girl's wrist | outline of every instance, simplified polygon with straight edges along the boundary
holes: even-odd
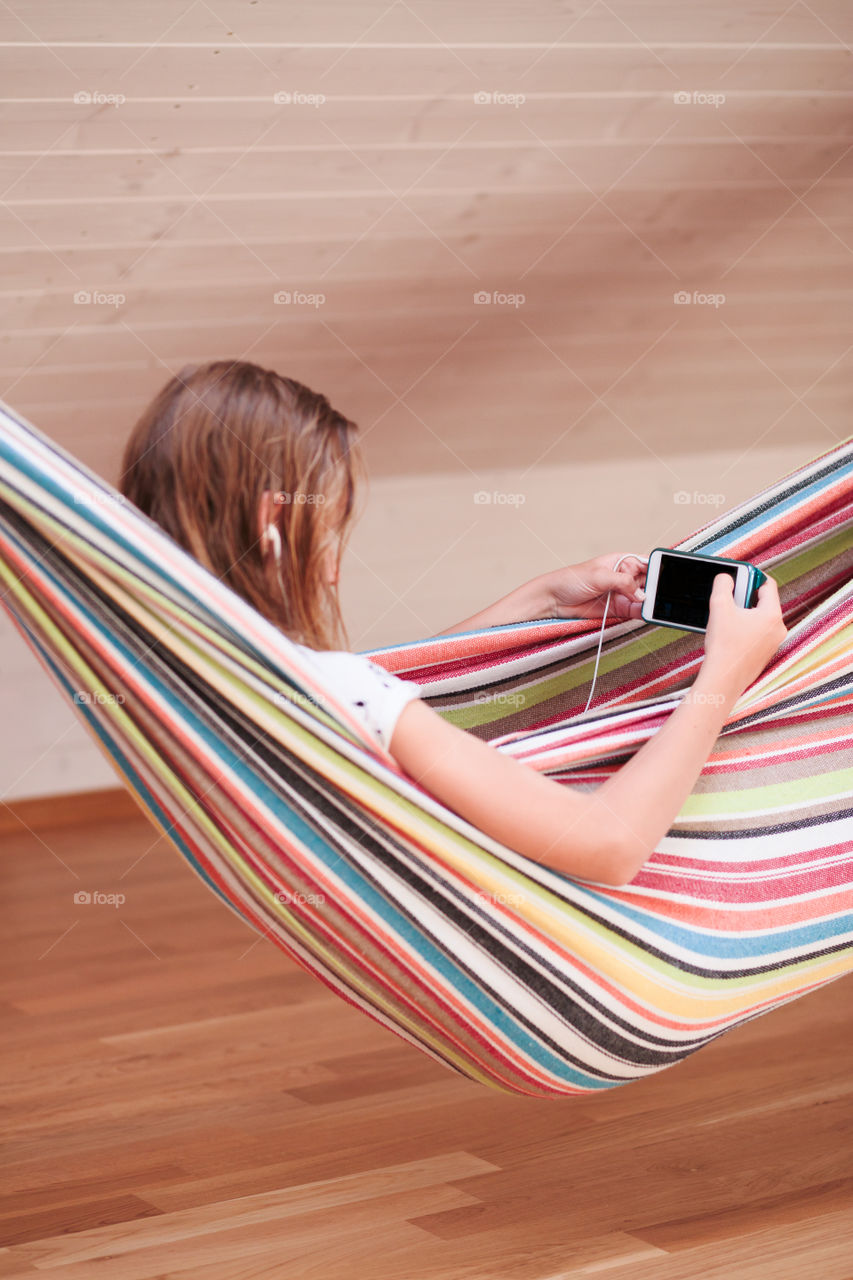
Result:
[[[529,581],[517,590],[516,595],[520,611],[519,621],[531,621],[552,618],[557,616],[555,595],[549,584],[549,574],[543,574]]]
[[[740,696],[743,690],[733,668],[728,668],[712,663],[705,656],[690,690],[704,701],[713,700],[730,707]]]

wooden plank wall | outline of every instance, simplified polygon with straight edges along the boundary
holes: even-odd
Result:
[[[5,318],[0,371],[1,393],[91,465],[113,476],[124,435],[138,411],[170,373],[188,361],[232,354],[266,362],[318,387],[362,424],[373,474],[664,455],[671,449],[801,444],[815,453],[849,432],[851,225],[851,10],[844,0],[742,6],[656,0],[585,3],[314,3],[74,3],[29,2],[0,12],[3,140],[1,229]],[[524,296],[523,304],[474,302],[477,294]],[[275,303],[278,292],[326,301]],[[126,301],[74,302],[80,293]]]

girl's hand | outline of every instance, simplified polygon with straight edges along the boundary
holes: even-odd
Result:
[[[612,590],[607,617],[629,619],[640,618],[645,583],[647,562],[634,555],[624,558],[618,570],[613,569],[623,553],[617,552],[596,557],[577,565],[567,567],[546,575],[548,588],[553,598],[553,616],[594,618],[603,616],[608,593]]]
[[[787,632],[782,613],[777,582],[769,575],[758,589],[756,606],[749,608],[737,605],[733,597],[733,580],[727,572],[715,575],[710,601],[709,619],[704,638],[704,657],[700,673],[704,672],[704,680],[722,689],[731,689],[737,697],[762,673],[784,640]]]

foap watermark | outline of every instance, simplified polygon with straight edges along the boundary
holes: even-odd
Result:
[[[299,892],[287,891],[277,891],[274,895],[275,901],[282,905],[288,906],[296,904],[303,905],[320,905],[324,904],[326,900],[325,895],[312,893],[307,894]]]
[[[112,906],[115,910],[124,905],[126,901],[126,895],[122,893],[107,893],[100,891],[93,891],[77,890],[73,896],[74,905]]]
[[[727,101],[724,93],[695,90],[693,91],[674,91],[673,96],[674,105],[689,105],[712,106],[717,109]]]
[[[686,692],[682,701],[699,705],[721,706],[725,704],[726,698],[724,694],[720,693],[697,691],[691,689]]]
[[[323,493],[318,493],[303,491],[277,491],[274,495],[274,505],[321,505],[325,503],[327,496]]]
[[[524,692],[503,692],[491,693],[487,691],[481,691],[475,695],[474,702],[479,703],[489,703],[494,705],[518,710],[526,705],[526,698]]]
[[[120,506],[126,503],[125,495],[118,493],[98,492],[94,493],[74,493],[74,504],[93,508],[102,507],[108,507],[115,504]]]
[[[525,898],[523,894],[517,892],[507,891],[502,892],[494,891],[488,891],[484,889],[477,889],[477,897],[483,901],[493,905],[501,905],[519,908],[523,906],[525,902]]]
[[[696,290],[691,292],[683,290],[674,293],[673,300],[675,305],[689,305],[721,307],[726,301],[726,294],[706,293]]]
[[[481,291],[474,292],[473,299],[475,305],[511,306],[517,309],[526,303],[526,296],[522,293],[512,293],[497,291]]]
[[[73,304],[78,305],[108,305],[118,308],[126,303],[126,296],[122,293],[109,293],[97,290],[92,291],[86,290],[79,290],[73,294]]]
[[[318,108],[327,102],[325,94],[314,92],[295,91],[278,91],[273,96],[273,102],[277,105],[286,105],[309,106]]]
[[[673,500],[675,504],[680,505],[695,504],[713,506],[720,505],[725,502],[725,495],[720,493],[679,490],[673,493]]]
[[[74,93],[72,102],[76,105],[109,105],[117,107],[125,103],[127,99],[125,95],[120,93],[108,93],[100,91],[88,91],[82,90]]]
[[[526,502],[526,495],[522,493],[515,493],[500,491],[481,491],[474,492],[473,500],[476,505],[502,505],[519,507]]]
[[[308,293],[297,291],[277,291],[273,296],[273,300],[276,305],[310,306],[316,309],[325,304],[326,296],[321,293]]]
[[[287,707],[295,705],[305,710],[312,711],[319,709],[329,714],[334,714],[334,709],[323,697],[309,694],[294,689],[287,692],[281,691],[275,691],[272,696],[273,703],[280,707]]]
[[[516,109],[527,101],[525,93],[509,93],[500,91],[490,92],[478,91],[473,94],[474,105],[501,105],[510,106]]]
[[[73,697],[73,701],[80,705],[123,705],[126,701],[124,694],[112,694],[100,691],[91,692],[87,691],[75,691]]]

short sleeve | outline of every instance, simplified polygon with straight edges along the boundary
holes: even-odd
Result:
[[[340,700],[348,706],[356,717],[366,728],[371,738],[387,750],[399,716],[405,705],[421,696],[421,686],[415,682],[396,677],[363,655],[344,651],[313,650],[300,646],[317,668],[319,677]]]

